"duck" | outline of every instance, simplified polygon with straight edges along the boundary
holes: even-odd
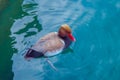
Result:
[[[24,57],[27,58],[34,58],[47,57],[56,56],[54,55],[60,54],[60,53],[71,45],[71,43],[75,41],[75,37],[72,35],[72,31],[69,25],[67,24],[62,24],[59,29],[58,32],[51,32],[46,35],[42,37],[30,48],[29,48]]]

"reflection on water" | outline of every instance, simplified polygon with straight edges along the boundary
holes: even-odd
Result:
[[[120,68],[119,70],[120,64],[119,65],[120,57],[120,39],[119,35],[120,23],[119,24],[120,16],[119,14],[120,10],[120,6],[119,8],[120,3],[118,0],[114,1],[115,0],[109,1],[106,0],[102,1],[98,0],[94,1],[90,0],[62,0],[58,1],[56,0],[52,0],[51,2],[47,0],[24,0],[22,6],[23,11],[28,14],[22,16],[22,18],[16,19],[11,29],[11,37],[14,38],[14,42],[13,46],[16,50],[17,48],[17,53],[14,53],[12,58],[13,62],[13,67],[12,67],[14,74],[14,80],[66,80],[70,80],[74,79],[79,80],[111,80],[116,79],[114,80],[119,80]],[[22,55],[25,51],[25,49],[29,47],[35,43],[40,37],[52,31],[57,31],[59,27],[62,23],[66,23],[70,25],[73,30],[73,34],[76,38],[76,42],[71,45],[71,49],[74,51],[65,51],[62,53],[71,53],[69,54],[61,54],[57,56],[53,57],[49,58],[59,71],[54,71],[49,65],[44,58],[38,59],[34,59],[29,62],[24,59]]]

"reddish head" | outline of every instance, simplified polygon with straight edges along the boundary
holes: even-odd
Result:
[[[72,36],[72,31],[70,27],[68,26],[70,25],[65,24],[61,25],[61,26],[59,30],[59,35],[62,37],[66,37],[67,36],[73,41],[75,41],[75,39],[73,35]]]

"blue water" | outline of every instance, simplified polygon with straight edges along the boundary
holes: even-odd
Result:
[[[11,34],[10,36],[13,40],[12,44],[13,43],[12,47],[16,50],[13,55],[11,59],[13,60],[12,70],[14,73],[14,80],[120,80],[120,1],[118,0],[63,0],[23,0],[23,2],[21,5],[22,9],[24,13],[21,13],[22,17],[15,19],[13,24],[11,28]],[[73,31],[73,35],[75,36],[76,40],[70,47],[70,48],[63,52],[59,55],[49,58],[50,60],[57,69],[59,71],[56,71],[50,67],[50,65],[45,61],[47,60],[43,58],[37,59],[33,59],[29,62],[24,59],[22,55],[25,51],[25,49],[30,47],[32,45],[42,36],[50,32],[58,30],[61,24],[63,24],[66,23],[70,25]]]

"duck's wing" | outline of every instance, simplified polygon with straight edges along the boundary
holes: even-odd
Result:
[[[56,36],[57,34],[57,32],[52,32],[40,38],[36,44],[41,43],[43,41],[48,40]]]
[[[62,38],[61,40],[59,36],[58,38],[58,36],[55,32],[51,32],[53,33],[50,33],[39,39],[38,42],[31,48],[39,52],[50,54],[48,53],[53,52],[57,52],[58,50],[58,52],[64,48],[65,44],[62,40]]]

